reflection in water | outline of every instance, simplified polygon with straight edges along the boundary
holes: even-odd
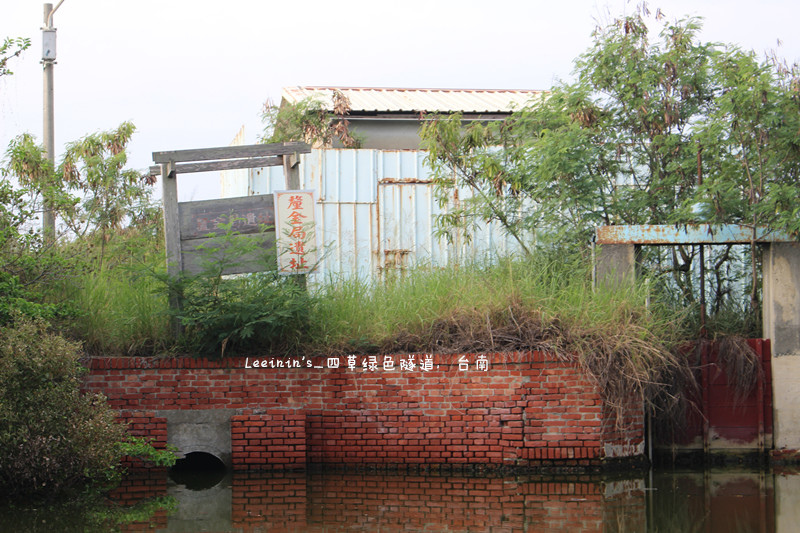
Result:
[[[626,479],[585,476],[550,476],[482,477],[463,474],[393,474],[320,472],[237,474],[225,476],[209,488],[195,491],[163,475],[158,477],[130,479],[111,496],[120,504],[139,502],[155,496],[178,502],[173,510],[154,510],[122,526],[120,530],[273,532],[284,531],[334,532],[339,531],[375,531],[618,532],[797,532],[800,476],[782,473],[728,471],[656,472],[641,478]],[[14,530],[38,531],[34,523],[29,530],[17,512]],[[0,524],[7,526],[6,515],[0,510]]]
[[[650,530],[661,532],[697,531],[726,533],[733,532],[775,532],[775,495],[773,477],[762,472],[753,473],[743,472],[707,472],[654,475],[652,511],[654,527]],[[785,531],[797,530],[793,528]]]
[[[603,522],[615,523],[640,522],[644,517],[643,483],[637,481],[604,483],[600,480],[580,477],[542,480],[522,480],[518,478],[418,475],[315,473],[316,474],[249,475],[233,482],[233,528],[245,531],[290,529],[295,528],[307,531],[491,531],[603,531]]]
[[[378,529],[424,531],[489,531],[497,528],[501,531],[602,531],[604,522],[625,523],[629,517],[635,520],[644,516],[644,485],[638,481],[604,483],[597,479],[577,477],[553,479],[490,478],[451,476],[396,476],[388,475],[327,474],[309,477],[306,520],[309,531],[328,529],[341,530],[354,527],[366,531]]]

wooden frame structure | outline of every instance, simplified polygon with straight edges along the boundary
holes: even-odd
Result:
[[[272,195],[264,195],[194,202],[178,202],[177,189],[177,175],[180,174],[283,165],[286,178],[286,189],[299,189],[298,154],[309,153],[311,149],[307,143],[289,142],[276,144],[264,144],[153,152],[153,161],[159,165],[150,168],[150,174],[161,174],[162,183],[167,269],[169,277],[177,277],[182,270],[197,271],[197,263],[187,259],[187,252],[223,232],[217,225],[222,221],[232,224],[234,216],[244,222],[234,229],[245,236],[260,232],[263,224],[274,225],[274,211]],[[224,273],[252,272],[250,265],[239,265]],[[170,297],[170,305],[175,308],[181,306],[177,296]],[[209,220],[217,223],[208,224]]]

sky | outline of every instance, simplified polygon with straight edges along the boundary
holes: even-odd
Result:
[[[129,146],[129,167],[143,170],[152,164],[153,151],[226,146],[243,126],[246,144],[256,143],[262,130],[261,111],[265,101],[279,102],[282,87],[294,85],[486,89],[548,89],[559,80],[570,80],[574,59],[591,45],[591,33],[598,24],[635,11],[639,2],[623,0],[480,0],[405,0],[399,3],[376,0],[285,0],[280,2],[257,0],[65,0],[54,15],[58,44],[55,71],[55,142],[58,162],[65,144],[97,131],[114,129],[123,121],[132,121],[138,130]],[[800,61],[800,34],[796,30],[800,7],[798,0],[664,0],[647,4],[652,13],[658,8],[671,20],[689,15],[704,17],[703,40],[735,44],[761,54],[773,49],[790,63]],[[43,3],[35,0],[0,0],[0,37],[31,37],[32,47],[10,65],[15,75],[0,78],[0,152],[4,155],[10,139],[26,131],[42,140],[42,97],[41,34]],[[179,199],[183,201],[218,197],[219,189],[215,175],[184,175],[179,180]]]

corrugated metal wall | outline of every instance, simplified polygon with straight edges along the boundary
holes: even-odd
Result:
[[[226,170],[220,171],[220,182],[221,196],[224,198],[243,196],[248,196],[249,178],[249,169],[236,169],[232,170]],[[242,146],[245,142],[245,129],[243,125],[234,138],[229,144],[229,146]]]
[[[381,275],[387,270],[403,270],[420,265],[443,266],[449,263],[481,259],[488,254],[506,254],[517,249],[513,239],[505,235],[497,224],[484,225],[475,232],[472,239],[456,238],[452,244],[435,235],[435,217],[442,212],[434,198],[429,169],[424,165],[425,151],[317,149],[301,157],[300,168],[301,189],[316,189],[318,242],[322,258],[315,277],[319,281],[356,275],[365,279]],[[266,194],[285,189],[282,167],[251,168],[249,182],[249,194]]]

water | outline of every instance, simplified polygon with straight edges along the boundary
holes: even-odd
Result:
[[[644,474],[607,477],[583,475],[482,477],[463,473],[421,474],[329,472],[215,474],[178,477],[177,481],[162,475],[130,478],[111,495],[111,506],[72,509],[0,510],[0,531],[210,531],[257,532],[298,531],[321,532],[355,531],[408,532],[682,532],[795,532],[800,530],[800,476],[790,472],[733,470],[682,472],[660,470]]]

